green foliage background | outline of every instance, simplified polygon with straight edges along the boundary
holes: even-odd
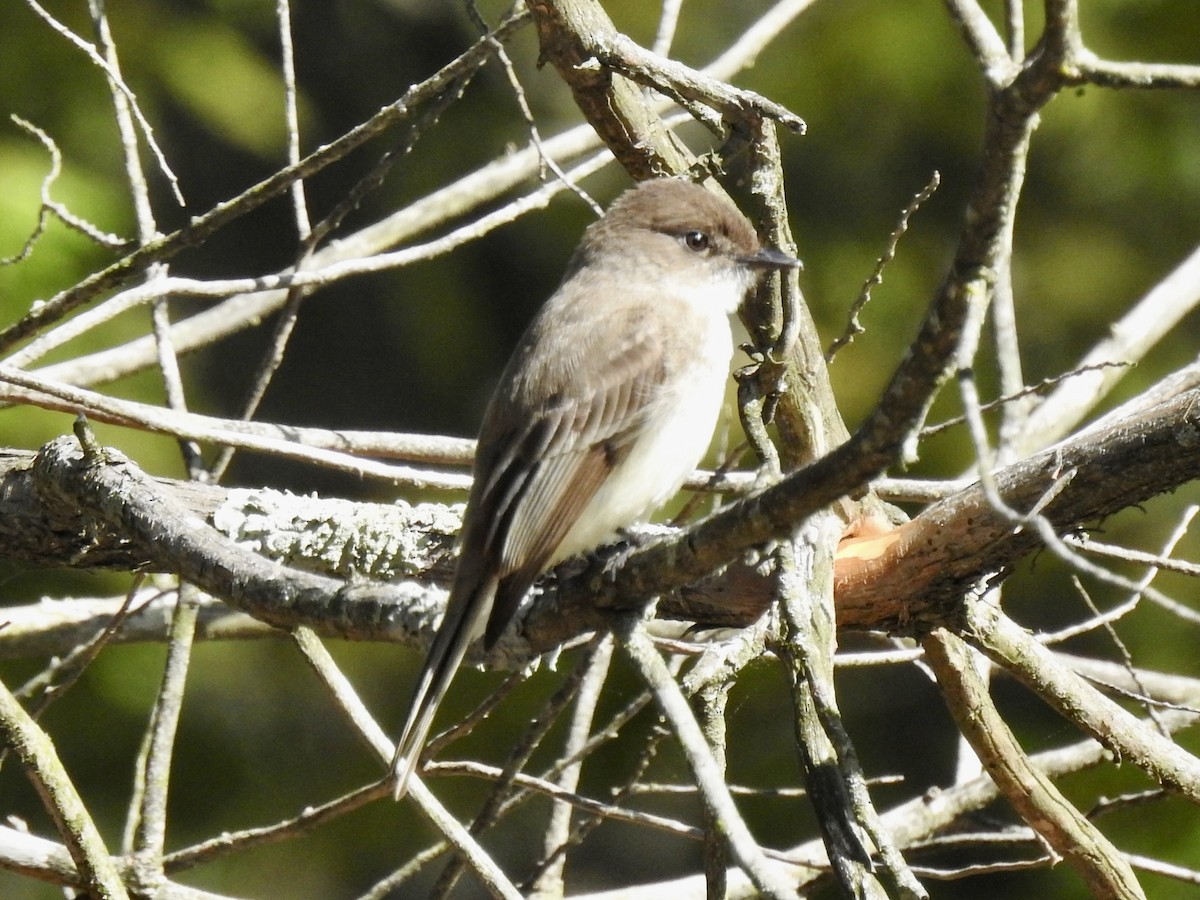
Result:
[[[982,80],[940,3],[819,2],[735,82],[768,95],[807,118],[809,135],[784,139],[793,224],[807,268],[802,283],[824,336],[836,337],[901,208],[937,169],[944,186],[919,214],[864,319],[868,330],[832,368],[839,400],[851,425],[872,406],[946,269],[979,155],[984,107]],[[296,424],[472,434],[493,380],[530,314],[551,290],[590,212],[566,194],[547,210],[442,259],[340,285],[311,296],[261,418]],[[1016,242],[1016,287],[1028,382],[1059,374],[1108,331],[1109,323],[1195,246],[1200,230],[1200,99],[1194,94],[1087,90],[1058,98],[1045,110],[1032,153]],[[175,208],[161,176],[154,175],[155,209],[164,232],[272,172],[286,158],[274,4],[263,0],[124,0],[109,9],[124,69],[179,179],[189,207]],[[168,846],[281,818],[369,779],[378,771],[365,751],[343,740],[340,722],[288,645],[261,643],[197,648],[179,745]],[[417,0],[297,0],[293,12],[305,151],[336,137],[459,53],[476,35],[460,4]],[[52,196],[105,230],[131,237],[134,225],[107,89],[95,68],[18,1],[0,7],[0,108],[45,128],[62,149],[65,167]],[[134,757],[161,668],[161,647],[110,648],[43,720],[113,846],[119,838]],[[253,897],[350,897],[390,870],[399,846],[421,846],[431,837],[408,805],[378,805],[303,840],[244,854],[184,877],[203,887]],[[869,773],[900,773],[909,783],[878,792],[882,807],[953,776],[953,732],[937,694],[917,673],[906,670],[885,682],[852,674],[841,681],[849,721]],[[501,70],[492,65],[346,224],[368,223],[527,139]],[[1200,15],[1194,0],[1084,0],[1082,25],[1091,49],[1111,58],[1200,63]],[[752,670],[733,696],[731,733],[759,753],[734,759],[734,780],[760,785],[793,783],[797,777],[785,694],[776,671]],[[282,201],[235,223],[202,248],[178,257],[174,270],[199,276],[266,273],[290,263],[296,246],[290,208]],[[109,254],[52,222],[27,261],[0,269],[0,325],[105,263]],[[614,825],[603,828],[569,871],[575,888],[695,869],[698,848]],[[0,256],[17,253],[34,226],[48,154],[8,120],[0,122]],[[235,412],[264,342],[264,327],[185,361],[192,408],[220,415]],[[393,647],[334,648],[373,710],[393,729],[402,715],[415,659]],[[685,3],[674,55],[689,64],[704,65],[768,7],[765,1]],[[1196,817],[1180,803],[1146,821],[1131,813],[1105,820],[1117,844],[1200,866]],[[120,591],[123,577],[30,570],[0,558],[0,604]],[[386,499],[381,487],[243,454],[226,482]],[[543,136],[580,119],[553,70],[536,68],[535,36],[527,29],[511,49]],[[1065,576],[1044,561],[1015,577],[1009,594],[1030,622],[1050,623],[1079,613]],[[1073,874],[1059,871],[929,885],[935,897],[1084,896]],[[1150,615],[1123,635],[1142,665],[1196,674],[1195,636]],[[1195,491],[1189,489],[1108,523],[1108,536],[1154,548]],[[746,802],[754,827],[782,847],[809,832],[812,817],[802,801],[764,798]],[[68,416],[12,407],[0,411],[0,445],[32,448],[69,429]],[[1117,399],[1130,395],[1197,354],[1193,316],[1126,379]],[[499,757],[506,734],[553,685],[536,678],[461,750]],[[310,206],[319,217],[366,171],[382,149],[377,143],[309,183]],[[1030,747],[1071,740],[1060,722],[1013,687],[1000,691]],[[171,441],[100,426],[100,435],[156,473],[183,474]],[[11,759],[0,773],[1,806],[48,834],[46,817]],[[930,442],[916,474],[956,474],[971,461],[969,443],[956,432]],[[608,0],[616,24],[644,45],[652,42],[658,7],[638,0]],[[64,359],[146,332],[145,311],[137,311],[57,353]],[[528,815],[505,832],[502,860],[530,862]],[[123,396],[161,403],[157,377],[147,373],[106,388]],[[46,6],[81,34],[91,36],[85,2],[61,0]],[[56,897],[47,887],[0,873],[0,897]],[[450,705],[465,711],[494,681],[471,672]],[[439,782],[454,810],[471,810],[477,785]],[[628,182],[612,170],[587,184],[605,202]],[[0,677],[13,686],[39,669],[38,660],[0,665]],[[605,753],[616,770],[629,766],[632,739]],[[1152,897],[1175,897],[1179,886],[1147,878]],[[665,780],[680,765],[673,750],[654,763]],[[1039,6],[1027,3],[1030,34],[1037,34]],[[488,1],[482,11],[495,22],[503,6]],[[1086,797],[1094,775],[1070,782]],[[955,412],[947,396],[937,414]]]

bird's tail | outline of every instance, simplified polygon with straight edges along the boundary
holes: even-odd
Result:
[[[406,722],[398,742],[392,765],[395,776],[394,796],[398,800],[405,794],[409,780],[417,765],[436,712],[471,642],[479,637],[491,608],[497,585],[494,577],[466,592],[452,591],[447,604],[447,611],[433,641],[417,681]]]

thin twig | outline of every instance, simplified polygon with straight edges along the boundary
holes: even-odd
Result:
[[[290,0],[276,0],[276,14],[281,54],[281,72],[284,89],[284,114],[287,137],[287,157],[289,166],[297,166],[301,158],[301,145],[297,99],[298,94],[296,82],[295,61],[290,4]],[[304,242],[311,231],[303,178],[298,178],[292,185],[293,214],[299,239]]]
[[[721,822],[731,855],[764,895],[773,898],[795,898],[796,893],[779,872],[771,867],[748,829],[729,792],[685,697],[638,621],[634,620],[626,623],[618,633],[618,639],[652,691],[660,708],[669,720],[707,803]]]
[[[865,331],[859,320],[859,315],[870,301],[873,288],[882,283],[884,271],[894,258],[900,241],[909,226],[910,219],[920,208],[938,189],[941,177],[939,172],[934,171],[929,182],[913,198],[901,213],[898,223],[889,236],[883,253],[878,260],[871,275],[864,284],[860,293],[851,306],[846,328],[842,335],[833,341],[825,353],[826,362],[831,363],[839,350],[853,341],[855,337]]]
[[[240,418],[247,421],[253,419],[273,377],[282,363],[285,350],[298,318],[300,305],[306,294],[303,288],[289,288],[283,308],[276,319],[272,335],[256,369],[252,384],[242,402]],[[284,88],[284,116],[287,139],[288,164],[294,166],[300,162],[300,141],[296,83],[289,0],[277,0],[276,11],[281,51],[281,65]],[[303,179],[297,179],[291,186],[293,216],[302,251],[294,268],[303,268],[312,255],[312,234]],[[236,447],[229,446],[222,448],[211,468],[212,481],[220,481],[234,458]]]
[[[55,18],[35,0],[23,1],[54,31],[84,53],[88,59],[102,70],[111,83],[125,98],[146,143],[157,162],[160,170],[170,185],[176,201],[180,207],[186,206],[178,181],[154,135],[152,127],[142,111],[135,95],[116,68],[105,57],[97,47],[84,40]]]
[[[153,892],[165,878],[163,867],[170,777],[173,755],[198,615],[197,588],[186,583],[180,585],[170,629],[167,657],[159,690],[151,713],[146,736],[135,773],[139,803],[136,810],[131,810],[132,851],[133,867],[139,890]]]
[[[461,490],[469,486],[469,476],[418,470],[409,467],[385,464],[318,447],[305,447],[281,435],[272,437],[273,428],[233,430],[233,423],[219,421],[211,425],[203,419],[156,407],[151,407],[47,382],[0,364],[0,383],[8,383],[36,393],[24,399],[33,404],[47,408],[86,414],[99,420],[143,427],[147,430],[238,447],[321,464],[333,470],[374,477],[393,482]]]
[[[1090,365],[1068,371],[1056,376],[1050,376],[1033,385],[1026,385],[985,403],[978,403],[979,412],[987,412],[1006,407],[1014,402],[1046,395],[1069,379],[1099,370],[1115,367],[1129,367],[1129,363],[1110,362]],[[953,417],[923,428],[919,434],[923,440],[965,423],[966,415]]]
[[[587,669],[575,700],[575,706],[561,756],[573,758],[582,750],[590,734],[602,689],[607,680],[612,657],[613,643],[611,635],[606,635],[596,646],[587,663]],[[559,801],[554,804],[545,826],[542,841],[543,859],[551,859],[533,881],[532,891],[539,896],[562,896],[565,892],[564,876],[565,856],[555,856],[557,849],[569,840],[573,808],[569,804]],[[555,782],[559,788],[573,793],[577,792],[582,769],[582,759],[578,758],[556,773]]]
[[[129,245],[129,240],[118,235],[106,232],[73,213],[69,209],[53,200],[50,194],[51,187],[61,173],[62,167],[61,151],[53,140],[46,132],[14,113],[11,118],[16,125],[39,140],[51,158],[51,169],[43,179],[41,186],[41,201],[36,224],[20,250],[14,255],[0,258],[0,266],[12,265],[23,261],[31,255],[36,244],[45,231],[50,214],[58,217],[65,225],[78,231],[99,245],[111,250],[123,249]]]
[[[119,59],[108,21],[105,0],[88,0],[100,51],[118,81],[110,76],[108,83],[121,145],[125,172],[135,209],[139,244],[143,245],[159,237],[147,182],[139,153],[138,134],[130,99],[121,88]],[[187,411],[186,397],[176,354],[171,340],[168,297],[164,295],[153,300],[151,317],[159,370],[164,384],[168,405],[172,410]],[[201,480],[205,473],[198,446],[194,442],[181,439],[179,445],[185,466],[193,479]],[[145,280],[148,284],[167,277],[167,265],[160,263],[147,268]]]
[[[465,4],[468,14],[474,23],[493,44],[496,56],[504,71],[529,134],[531,144],[537,153],[542,166],[549,169],[565,186],[573,192],[589,206],[597,217],[603,216],[603,209],[559,164],[547,151],[527,100],[524,88],[521,84],[511,60],[502,43],[495,38],[479,11],[474,0],[470,0]]]

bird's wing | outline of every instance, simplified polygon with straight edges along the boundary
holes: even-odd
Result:
[[[463,559],[473,552],[491,563],[500,576],[485,635],[485,645],[492,646],[509,622],[526,591],[554,554],[606,477],[624,457],[630,443],[644,426],[646,407],[665,375],[653,347],[658,337],[648,323],[632,317],[628,328],[618,342],[606,341],[606,347],[587,347],[587,360],[562,359],[534,375],[546,379],[533,394],[544,397],[557,395],[556,401],[541,408],[523,408],[519,393],[514,404],[488,419],[520,424],[521,433],[489,445],[501,448],[475,477],[484,479],[485,495],[471,513],[483,517],[476,530],[464,530]],[[489,437],[485,428],[480,444]]]

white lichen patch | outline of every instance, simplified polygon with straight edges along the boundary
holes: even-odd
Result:
[[[347,577],[356,575],[390,581],[425,572],[444,563],[461,522],[461,505],[413,504],[401,501],[388,505],[319,498],[266,489],[231,489],[225,501],[212,515],[212,525],[230,538],[268,558],[296,567]]]

